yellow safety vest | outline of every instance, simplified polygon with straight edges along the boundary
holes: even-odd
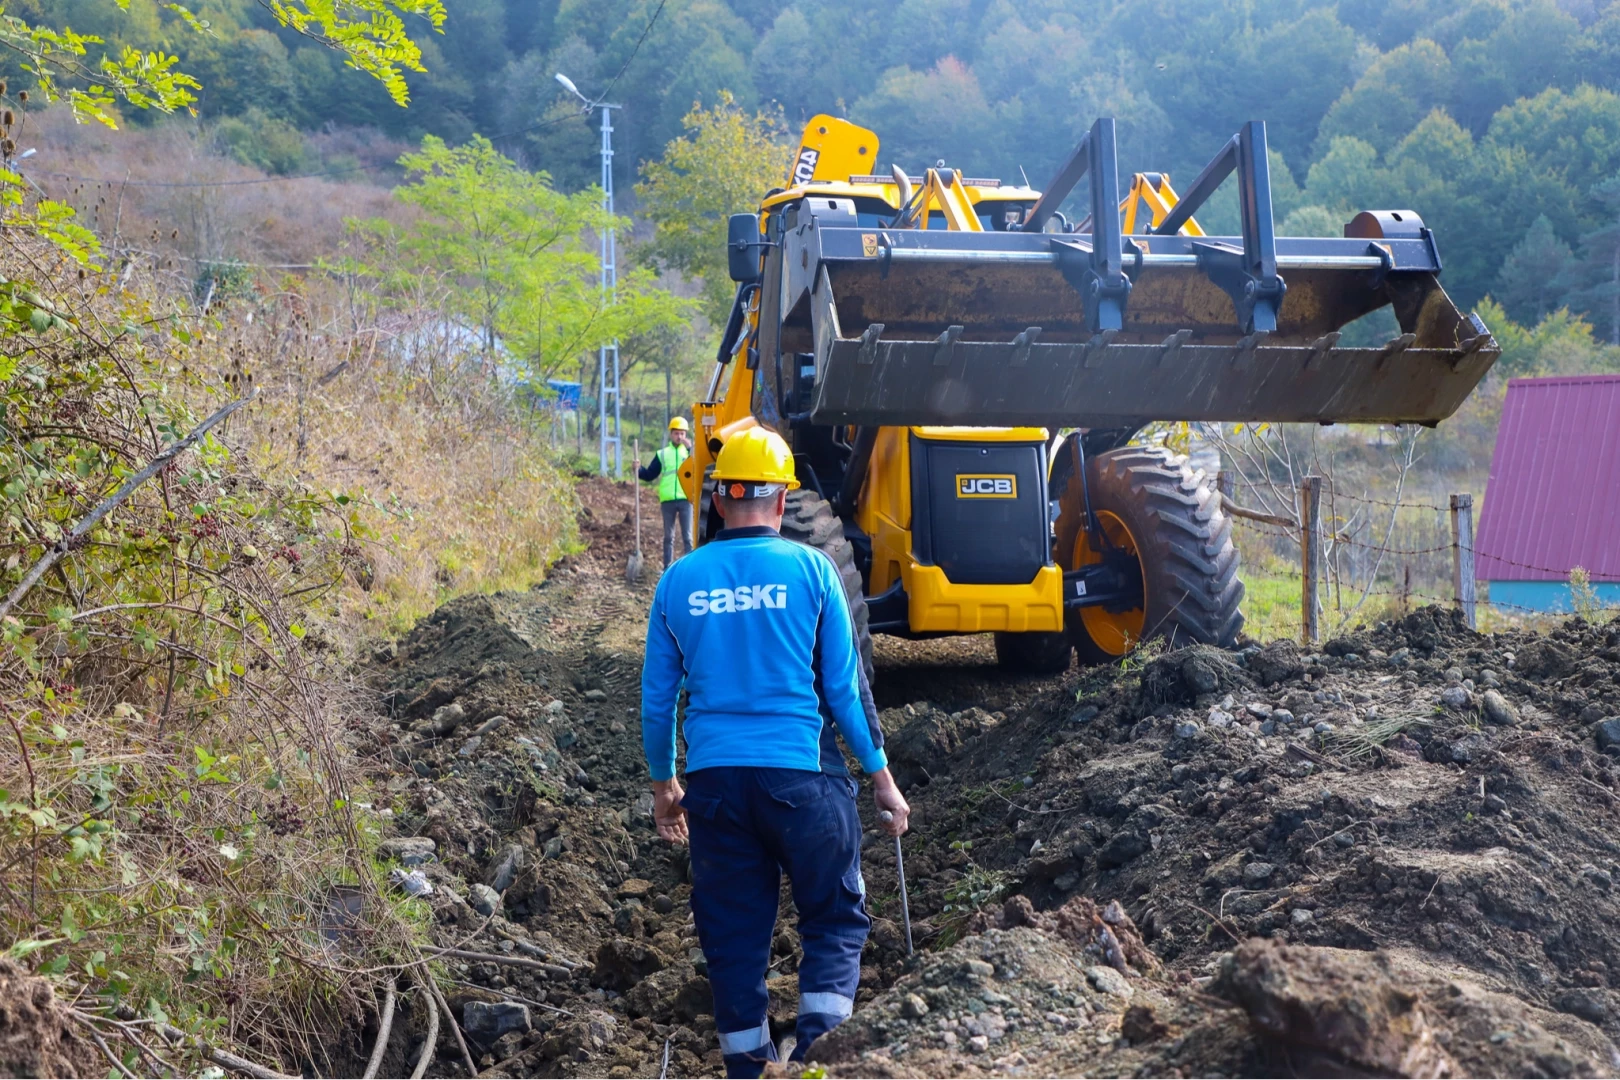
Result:
[[[687,448],[673,444],[668,444],[657,452],[655,457],[661,464],[661,470],[658,480],[658,496],[661,503],[688,498],[680,485],[678,471],[682,463],[691,455]]]

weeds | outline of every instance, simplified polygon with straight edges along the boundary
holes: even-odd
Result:
[[[960,939],[971,917],[986,907],[1004,899],[1013,884],[1013,876],[1003,871],[986,869],[970,861],[962,878],[953,883],[944,893],[944,904],[941,911],[939,947],[946,948]]]

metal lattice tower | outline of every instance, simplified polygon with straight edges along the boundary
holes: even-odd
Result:
[[[609,444],[612,446],[615,479],[623,480],[619,346],[616,340],[599,347],[599,430],[600,474],[606,476],[609,471]],[[603,207],[608,216],[614,213],[614,194],[612,168],[613,157],[611,111],[619,106],[599,103],[601,111],[601,184],[603,191]],[[608,303],[613,303],[616,298],[616,231],[610,227],[602,233],[600,243],[601,287]],[[608,429],[608,399],[612,397],[612,435]]]

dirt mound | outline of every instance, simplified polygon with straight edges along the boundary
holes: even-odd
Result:
[[[109,1063],[56,998],[50,982],[29,975],[14,962],[0,958],[0,1077],[83,1077],[108,1075]]]
[[[1197,647],[1036,681],[1000,673],[984,640],[877,643],[878,692],[892,760],[915,809],[905,855],[918,956],[905,957],[892,846],[878,836],[866,796],[863,864],[874,921],[855,1018],[816,1048],[832,1071],[849,1074],[1425,1074],[1580,1075],[1620,1071],[1620,940],[1615,939],[1620,868],[1620,631],[1573,621],[1549,635],[1475,635],[1448,610],[1429,608],[1310,649],[1280,642],[1228,652]],[[470,597],[446,606],[376,662],[390,710],[372,732],[403,859],[423,856],[440,944],[524,963],[449,957],[446,991],[458,1013],[472,1002],[523,1004],[532,1019],[482,1045],[480,1067],[499,1075],[654,1075],[668,1045],[671,1076],[719,1070],[703,957],[690,920],[684,853],[655,840],[639,744],[639,665],[651,580],[626,587],[628,488],[592,481],[585,490],[587,551],[560,564],[544,586],[521,596]],[[787,897],[768,978],[773,1034],[792,1031],[799,950]]]

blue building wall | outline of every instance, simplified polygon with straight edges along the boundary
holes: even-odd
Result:
[[[1521,581],[1493,580],[1488,582],[1490,603],[1501,605],[1509,611],[1520,610],[1549,613],[1569,613],[1573,611],[1569,583],[1558,581]],[[1620,583],[1595,583],[1592,587],[1599,603],[1607,607],[1620,607]]]

